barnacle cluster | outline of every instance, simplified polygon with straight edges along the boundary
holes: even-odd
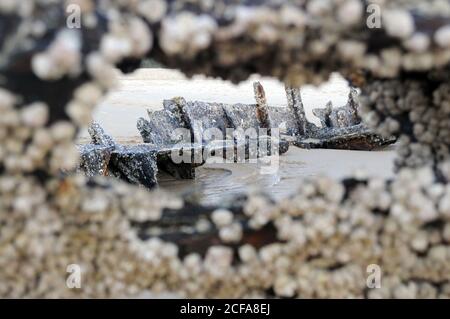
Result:
[[[191,297],[251,297],[272,295],[290,297],[450,297],[450,171],[448,141],[449,78],[447,66],[450,60],[450,9],[447,1],[368,1],[379,6],[387,24],[375,29],[367,28],[365,1],[352,0],[256,1],[182,1],[142,0],[138,1],[40,0],[22,2],[2,0],[0,6],[0,297],[103,297],[136,296],[148,290],[155,292],[172,291]],[[295,196],[277,203],[262,194],[251,194],[226,207],[203,207],[157,191],[150,191],[102,177],[88,178],[72,172],[76,167],[78,154],[73,142],[77,129],[89,121],[92,108],[104,92],[114,84],[115,65],[124,71],[134,70],[143,56],[150,56],[170,66],[177,66],[188,74],[197,72],[224,77],[236,81],[244,79],[252,72],[275,76],[292,84],[324,81],[332,71],[340,71],[362,90],[365,119],[383,133],[400,135],[399,172],[392,181],[376,179],[349,179],[338,182],[325,177],[303,180]],[[381,289],[369,289],[366,284],[366,269],[369,264],[379,264],[383,273]],[[82,28],[67,29],[65,5],[75,3],[82,11]],[[71,289],[66,285],[67,267],[71,264],[80,265],[82,270],[81,288]]]
[[[449,102],[450,94],[450,82],[425,77],[424,79],[411,79],[402,81],[397,79],[391,80],[375,80],[363,88],[366,93],[361,100],[364,108],[366,108],[366,122],[373,127],[377,127],[378,131],[387,136],[394,134],[399,134],[398,155],[396,162],[396,167],[418,167],[430,165],[438,169],[437,164],[449,160],[450,134],[450,106]]]

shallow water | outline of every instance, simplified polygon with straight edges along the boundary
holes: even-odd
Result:
[[[196,169],[196,180],[177,180],[162,173],[158,178],[161,187],[179,194],[194,196],[205,204],[219,203],[227,200],[233,195],[244,193],[250,191],[263,191],[275,199],[280,199],[294,193],[300,184],[303,178],[325,175],[338,179],[350,176],[354,173],[362,173],[368,176],[378,176],[384,178],[392,177],[393,159],[396,153],[391,150],[366,152],[362,151],[328,150],[319,149],[309,150],[291,147],[288,152],[279,157],[279,169],[273,174],[261,174],[260,165],[250,163],[238,164],[206,164]]]
[[[171,192],[198,197],[204,204],[219,203],[234,195],[253,190],[261,190],[278,199],[294,193],[303,178],[321,175],[327,175],[337,179],[349,176],[356,171],[363,171],[369,176],[391,177],[392,173],[394,153],[392,147],[387,150],[374,152],[331,150],[305,150],[291,146],[288,152],[279,157],[279,165],[273,174],[261,174],[261,165],[250,163],[231,164],[227,163],[208,163],[196,169],[196,180],[177,180],[163,173],[158,176],[160,187]],[[277,80],[255,76],[239,85],[234,85],[228,82],[202,77],[195,77],[189,81],[179,71],[162,69],[141,69],[130,75],[120,77],[119,87],[107,95],[94,114],[94,119],[100,123],[108,133],[121,143],[142,143],[136,127],[138,117],[147,117],[147,109],[154,110],[162,108],[162,100],[180,96],[188,100],[199,100],[207,102],[239,103],[254,103],[252,82],[257,79],[264,87],[269,105],[278,106],[286,106],[284,86]],[[319,87],[306,86],[302,88],[302,97],[308,119],[318,124],[318,120],[312,114],[312,108],[324,106],[330,99],[334,106],[343,106],[346,102],[349,89],[346,82],[338,75],[334,75],[329,82]],[[80,133],[79,142],[87,142],[89,138],[86,129]]]

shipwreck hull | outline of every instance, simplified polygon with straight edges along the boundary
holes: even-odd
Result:
[[[368,132],[366,133],[350,133],[345,135],[333,137],[325,139],[315,139],[313,138],[296,141],[293,142],[293,145],[303,148],[312,149],[316,148],[321,149],[355,150],[366,151],[379,150],[396,142],[396,138],[386,139],[377,134]]]
[[[210,156],[221,156],[228,161],[243,163],[267,156],[278,155],[287,152],[290,144],[286,141],[281,141],[270,136],[260,136],[256,138],[234,140],[217,140],[206,143],[179,143],[175,145],[157,145],[150,143],[134,145],[121,145],[116,143],[96,122],[88,128],[93,144],[79,145],[80,161],[79,168],[87,177],[102,176],[113,176],[132,184],[138,184],[150,189],[157,185],[157,176],[158,170],[162,170],[176,178],[183,179],[195,179],[195,167],[203,165]]]

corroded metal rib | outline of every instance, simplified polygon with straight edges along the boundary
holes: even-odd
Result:
[[[333,108],[331,101],[327,103],[326,107],[324,108],[313,109],[313,114],[318,117],[323,127],[330,128],[342,128],[357,125],[361,123],[361,119],[358,115],[358,110],[357,93],[355,89],[351,88],[346,105],[337,108]]]
[[[315,127],[308,130],[304,136],[297,139],[294,144],[301,147],[316,148],[346,149],[349,150],[371,150],[382,147],[395,142],[397,137],[392,136],[388,137],[384,137],[371,130],[362,122],[358,112],[359,104],[357,98],[358,93],[355,88],[351,88],[349,93],[347,102],[344,106],[333,108],[331,101],[327,103],[326,107],[313,109],[313,114],[320,119],[321,126],[320,128]]]
[[[149,119],[139,118],[137,122],[137,128],[143,139],[144,143],[152,145],[159,150],[157,161],[158,168],[177,178],[184,178],[191,179],[195,177],[195,167],[204,163],[203,159],[202,161],[194,160],[196,153],[202,154],[203,148],[201,144],[193,144],[191,140],[184,141],[186,145],[180,145],[183,141],[183,132],[177,135],[178,130],[187,128],[187,125],[181,116],[177,104],[164,101],[167,108],[152,112],[148,111]],[[179,163],[175,163],[171,156],[172,152],[177,152],[181,157],[184,152],[190,152],[192,160],[189,162]]]
[[[268,106],[264,89],[262,85],[258,82],[254,82],[253,84],[255,100],[256,100],[256,117],[260,123],[260,127],[267,129],[271,129],[271,124],[269,114]]]
[[[294,136],[302,136],[306,135],[309,131],[309,126],[315,125],[307,121],[305,112],[301,96],[300,88],[293,88],[286,85],[285,89],[287,100],[287,107],[293,116],[294,117],[290,117],[295,124],[290,129],[290,134]]]

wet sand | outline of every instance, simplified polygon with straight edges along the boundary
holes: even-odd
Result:
[[[301,182],[301,178],[322,175],[338,178],[347,177],[357,171],[362,171],[369,176],[379,176],[384,178],[392,176],[394,152],[393,147],[380,151],[374,151],[310,150],[301,149],[291,146],[288,152],[280,156],[278,169],[272,174],[262,174],[260,165],[249,163],[230,164],[226,163],[208,163],[196,169],[196,180],[177,180],[161,172],[158,177],[160,187],[174,193],[191,195],[197,197],[205,204],[218,203],[233,195],[253,190],[261,190],[278,199],[293,193]],[[283,84],[276,80],[268,78],[253,77],[237,86],[220,80],[196,77],[190,80],[177,71],[162,69],[141,69],[130,75],[120,77],[119,87],[107,95],[94,114],[94,118],[120,143],[132,144],[143,142],[136,129],[137,117],[146,117],[147,109],[155,110],[162,108],[162,101],[176,96],[181,96],[188,100],[198,100],[210,102],[239,103],[254,103],[252,82],[259,79],[265,89],[269,105],[278,106],[286,106],[286,99]],[[325,106],[326,102],[331,100],[334,106],[343,106],[347,101],[348,87],[345,81],[336,74],[328,83],[316,88],[309,86],[302,88],[302,97],[309,121],[319,122],[312,114],[312,108]],[[80,133],[79,142],[85,142],[89,140],[86,130]]]
[[[160,187],[181,194],[194,196],[206,204],[220,203],[222,201],[227,200],[233,195],[244,193],[248,191],[263,191],[275,199],[281,199],[295,192],[301,182],[301,178],[305,178],[323,175],[338,179],[348,177],[356,173],[368,176],[378,176],[384,178],[388,178],[392,176],[394,152],[389,150],[367,152],[363,151],[328,150],[321,149],[309,150],[291,147],[288,152],[279,157],[279,169],[273,174],[261,174],[260,165],[250,163],[230,164],[206,164],[196,169],[196,180],[177,180],[165,174],[159,174]]]

